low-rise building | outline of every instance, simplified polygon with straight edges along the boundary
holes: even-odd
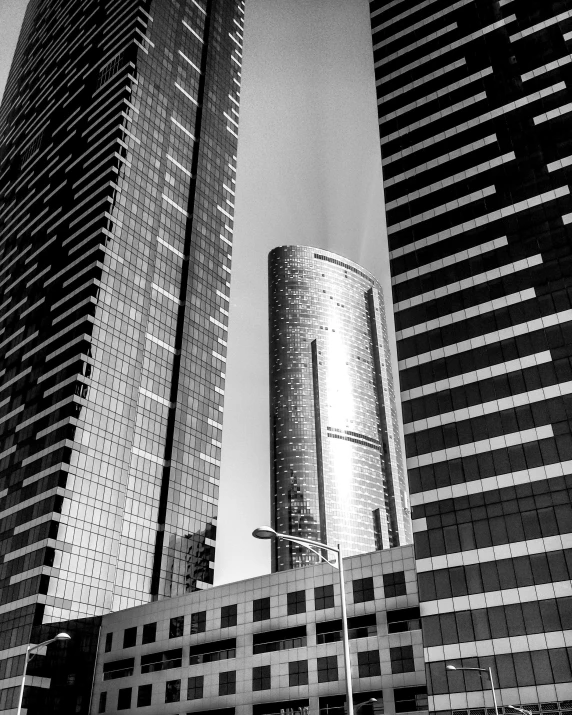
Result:
[[[225,585],[113,613],[103,616],[91,708],[93,714],[133,713],[175,715],[212,712],[221,715],[267,715],[290,711],[342,715],[345,701],[345,690],[339,574],[333,565],[324,563]],[[413,546],[403,546],[344,559],[353,688],[355,708],[363,707],[361,715],[393,714],[427,709],[427,700]]]

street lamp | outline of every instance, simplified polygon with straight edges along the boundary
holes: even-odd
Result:
[[[490,681],[493,700],[495,712],[495,715],[498,715],[498,709],[493,677],[491,668],[465,667],[456,667],[452,665],[447,665],[445,669],[452,671],[478,671],[479,673],[483,673],[488,674]]]
[[[341,601],[343,642],[346,687],[347,715],[354,715],[351,673],[351,666],[349,650],[349,642],[344,578],[343,569],[343,562],[341,550],[341,546],[338,544],[337,548],[317,541],[289,535],[276,532],[273,528],[267,526],[263,526],[255,529],[252,534],[255,538],[264,540],[275,538],[279,540],[292,542],[305,546],[319,557],[323,561],[330,563],[317,549],[331,551],[337,555]]]
[[[26,649],[24,667],[17,708],[16,715],[21,715],[21,711],[24,691],[27,667],[29,662],[37,650],[57,641],[65,641],[71,638],[69,634],[62,632],[57,635],[53,638],[36,645],[28,645]]]
[[[518,712],[522,714],[523,715],[532,715],[532,712],[523,708],[521,708],[514,706],[510,705],[506,705],[505,708],[509,708]]]

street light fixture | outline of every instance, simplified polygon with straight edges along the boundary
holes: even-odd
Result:
[[[341,546],[338,544],[337,548],[321,542],[276,532],[274,529],[268,526],[263,526],[255,529],[252,533],[253,537],[264,540],[275,538],[279,540],[292,542],[305,546],[314,553],[322,560],[327,563],[331,563],[317,549],[330,551],[337,555],[341,601],[343,642],[346,687],[347,715],[354,715],[350,657],[349,648],[349,641],[343,565]]]
[[[445,669],[452,671],[478,671],[479,673],[483,673],[488,674],[490,681],[493,700],[495,712],[495,715],[498,715],[498,709],[496,696],[493,677],[491,668],[465,667],[458,667],[451,665],[447,665]]]
[[[509,708],[518,712],[522,714],[523,715],[532,715],[532,712],[523,708],[518,707],[510,705],[506,705],[505,708]]]
[[[58,634],[53,638],[36,645],[28,645],[26,649],[24,667],[17,708],[16,715],[21,715],[21,710],[22,706],[25,683],[27,667],[29,662],[35,653],[34,652],[57,641],[66,641],[72,637],[68,634],[64,632]]]

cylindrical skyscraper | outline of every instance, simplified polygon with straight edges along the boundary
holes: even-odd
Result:
[[[377,280],[361,267],[333,253],[309,247],[287,246],[274,249],[269,256],[271,466],[273,478],[272,522],[277,531],[341,545],[345,556],[403,544],[411,539],[408,502],[398,428],[382,290]],[[314,562],[318,557],[294,544],[277,542],[273,558],[273,570],[284,570]]]

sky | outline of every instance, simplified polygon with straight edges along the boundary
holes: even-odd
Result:
[[[270,572],[270,544],[252,539],[251,532],[257,526],[270,523],[270,491],[268,361],[267,256],[272,247],[289,244],[311,245],[339,253],[363,265],[378,277],[384,289],[387,306],[391,304],[371,37],[367,0],[246,0],[231,297],[215,584],[237,581]],[[0,95],[4,87],[27,0],[0,0]],[[392,309],[388,309],[388,324],[393,331]]]

